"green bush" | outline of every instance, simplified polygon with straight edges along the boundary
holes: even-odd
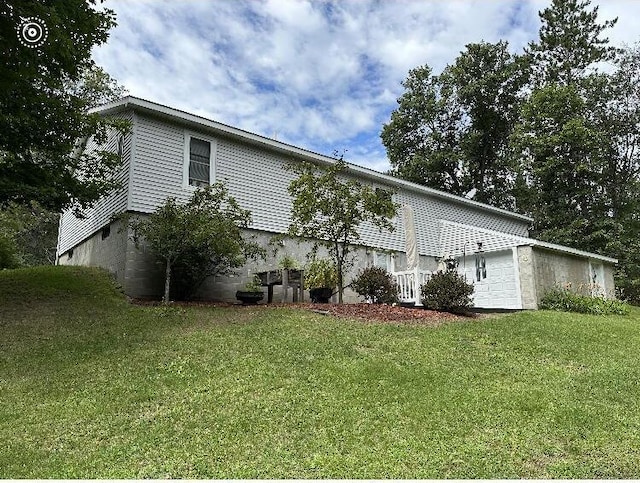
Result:
[[[367,267],[359,272],[356,278],[351,284],[351,288],[361,296],[368,302],[380,304],[384,303],[391,304],[399,302],[398,294],[399,289],[392,275],[382,268],[378,267]]]
[[[436,310],[451,312],[461,312],[473,305],[471,297],[474,291],[474,287],[472,283],[468,283],[464,277],[451,269],[450,271],[440,272],[434,273],[428,281],[421,286],[421,291],[422,303],[425,308]]]
[[[567,289],[561,288],[555,288],[546,292],[543,297],[540,304],[541,309],[562,311],[573,312],[596,315],[608,315],[612,314],[623,315],[627,314],[629,310],[627,304],[619,300],[602,296],[591,296],[578,294]]]
[[[640,279],[625,279],[617,281],[616,280],[616,284],[619,292],[619,298],[633,305],[640,306]]]
[[[14,240],[7,235],[6,237],[4,233],[0,233],[0,269],[9,268],[16,268],[21,264],[17,255],[18,248]]]

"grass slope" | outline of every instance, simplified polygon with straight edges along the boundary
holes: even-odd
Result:
[[[102,271],[65,266],[0,272],[0,478],[342,478],[548,478],[638,478],[640,474],[640,324],[640,311],[625,317],[599,317],[547,312],[523,313],[494,319],[451,324],[436,328],[374,324],[338,320],[294,309],[210,308],[169,309],[129,306]]]

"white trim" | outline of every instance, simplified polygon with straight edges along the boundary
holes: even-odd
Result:
[[[518,255],[518,247],[511,247],[513,259],[515,280],[516,293],[519,306],[515,308],[519,309],[523,308],[522,294],[520,278],[520,273]]]
[[[213,131],[214,135],[222,135],[288,155],[313,162],[329,165],[336,163],[336,159],[246,131],[176,109],[132,96],[128,96],[118,100],[92,109],[88,112],[108,115],[127,109],[136,109],[158,117],[162,117],[185,124],[194,130],[205,129]],[[376,181],[388,186],[407,189],[431,196],[466,205],[505,216],[523,222],[532,223],[532,218],[471,200],[380,173],[371,169],[347,163],[349,170],[362,177]]]
[[[56,256],[54,265],[59,265],[60,252],[60,248],[62,231],[63,213],[59,213],[58,226],[57,242],[56,249]]]
[[[137,132],[138,116],[134,111],[132,114],[132,124],[130,132],[131,137],[130,146],[128,172],[128,178],[127,182],[128,186],[127,191],[127,200],[126,202],[127,210],[131,210],[133,201],[132,196],[133,190],[134,166],[136,158]]]
[[[191,131],[184,129],[184,145],[183,168],[183,188],[195,191],[197,187],[189,184],[190,149],[190,142],[192,138],[195,138],[204,141],[209,142],[210,146],[209,169],[209,183],[212,184],[216,181],[216,171],[215,166],[217,155],[217,139]]]

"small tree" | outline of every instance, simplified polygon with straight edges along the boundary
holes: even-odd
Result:
[[[288,190],[293,199],[292,218],[288,231],[290,236],[314,239],[314,254],[319,246],[324,246],[329,252],[331,258],[335,263],[338,276],[338,285],[339,303],[343,303],[344,281],[344,274],[351,262],[350,255],[355,244],[360,239],[359,228],[363,222],[370,222],[381,230],[393,231],[394,227],[389,220],[397,213],[397,204],[393,202],[389,191],[380,190],[347,177],[348,166],[341,156],[334,164],[326,168],[322,168],[307,162],[293,162],[286,167],[299,176],[289,184]]]
[[[163,301],[166,305],[169,301],[173,268],[187,261],[191,261],[189,278],[193,284],[201,284],[207,276],[229,274],[252,258],[262,255],[264,251],[254,242],[245,240],[242,236],[241,230],[248,227],[251,219],[250,212],[242,209],[228,193],[226,186],[222,183],[216,183],[205,188],[196,190],[190,200],[184,204],[178,203],[174,198],[170,198],[148,217],[131,219],[127,221],[133,232],[133,239],[138,247],[143,238],[152,252],[165,263],[165,283]]]

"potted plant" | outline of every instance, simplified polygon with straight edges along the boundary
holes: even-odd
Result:
[[[332,296],[338,280],[335,264],[330,259],[315,259],[309,263],[304,273],[305,280],[305,284],[309,289],[310,297],[313,303],[328,303],[330,297]]]
[[[280,269],[287,270],[297,270],[301,267],[299,267],[299,264],[293,257],[286,255],[280,259],[278,266]]]
[[[260,278],[256,275],[254,275],[253,279],[245,285],[244,290],[236,292],[236,298],[244,304],[255,304],[264,298],[264,295]]]

